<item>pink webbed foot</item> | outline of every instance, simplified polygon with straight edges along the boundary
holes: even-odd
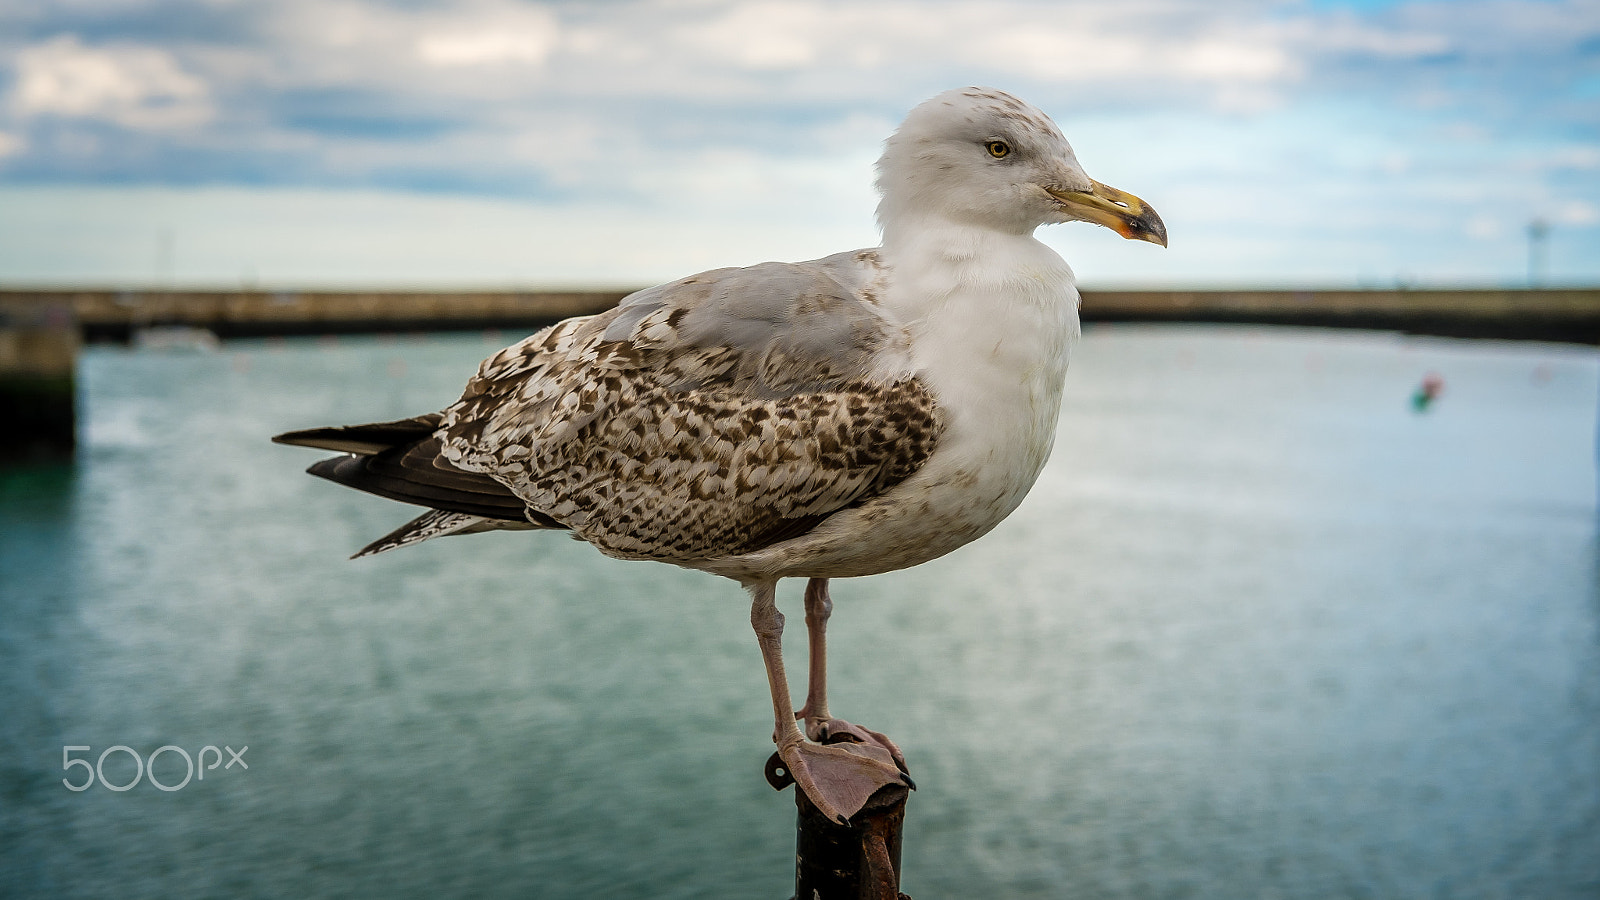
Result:
[[[875,743],[847,741],[824,745],[797,740],[778,748],[778,754],[797,786],[826,817],[845,825],[880,788],[890,785],[914,787],[888,751]]]
[[[890,738],[883,734],[841,719],[830,717],[824,718],[807,716],[805,709],[796,713],[796,720],[803,720],[806,735],[812,740],[822,744],[835,744],[843,742],[850,742],[876,746],[886,750],[901,773],[909,775],[903,752]]]

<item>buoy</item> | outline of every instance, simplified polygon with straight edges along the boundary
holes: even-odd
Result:
[[[1418,412],[1425,412],[1440,395],[1444,388],[1444,379],[1437,372],[1429,372],[1423,378],[1411,398],[1413,409]]]

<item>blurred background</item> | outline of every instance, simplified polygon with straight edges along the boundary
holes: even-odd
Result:
[[[1434,2],[468,2],[48,0],[0,6],[0,531],[0,897],[788,897],[792,891],[793,801],[764,783],[771,711],[743,594],[731,583],[662,566],[616,562],[556,535],[499,534],[442,540],[357,562],[344,557],[410,516],[406,509],[304,476],[315,453],[267,443],[285,429],[413,416],[451,403],[479,360],[546,320],[611,305],[623,292],[707,268],[809,258],[876,243],[872,162],[907,109],[942,89],[977,83],[1010,90],[1053,115],[1092,176],[1149,200],[1170,227],[1168,251],[1082,225],[1040,231],[1080,274],[1086,314],[1054,456],[1026,505],[986,539],[913,571],[836,583],[830,658],[835,711],[895,737],[919,782],[906,821],[904,890],[916,898],[1589,898],[1600,896],[1600,568],[1596,553],[1596,413],[1600,398],[1600,2]],[[799,585],[779,597],[798,625]]]

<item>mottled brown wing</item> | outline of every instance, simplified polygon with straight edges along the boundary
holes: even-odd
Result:
[[[460,469],[491,475],[537,509],[615,557],[694,560],[743,554],[803,533],[828,516],[877,495],[915,472],[933,451],[941,419],[933,396],[912,377],[874,379],[873,354],[897,340],[896,329],[877,312],[862,284],[870,284],[871,259],[844,254],[808,264],[774,264],[704,274],[637,295],[606,314],[562,323],[490,358],[441,421],[442,456]]]

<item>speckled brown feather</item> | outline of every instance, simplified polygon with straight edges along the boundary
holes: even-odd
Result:
[[[539,511],[612,556],[682,562],[738,556],[804,532],[830,514],[880,494],[912,474],[932,453],[940,428],[940,413],[931,392],[912,377],[873,377],[872,355],[898,334],[873,308],[869,281],[874,261],[866,254],[843,254],[808,264],[776,264],[707,273],[643,292],[605,314],[563,322],[487,359],[458,402],[445,410],[439,432],[444,460],[464,470],[490,475]]]

